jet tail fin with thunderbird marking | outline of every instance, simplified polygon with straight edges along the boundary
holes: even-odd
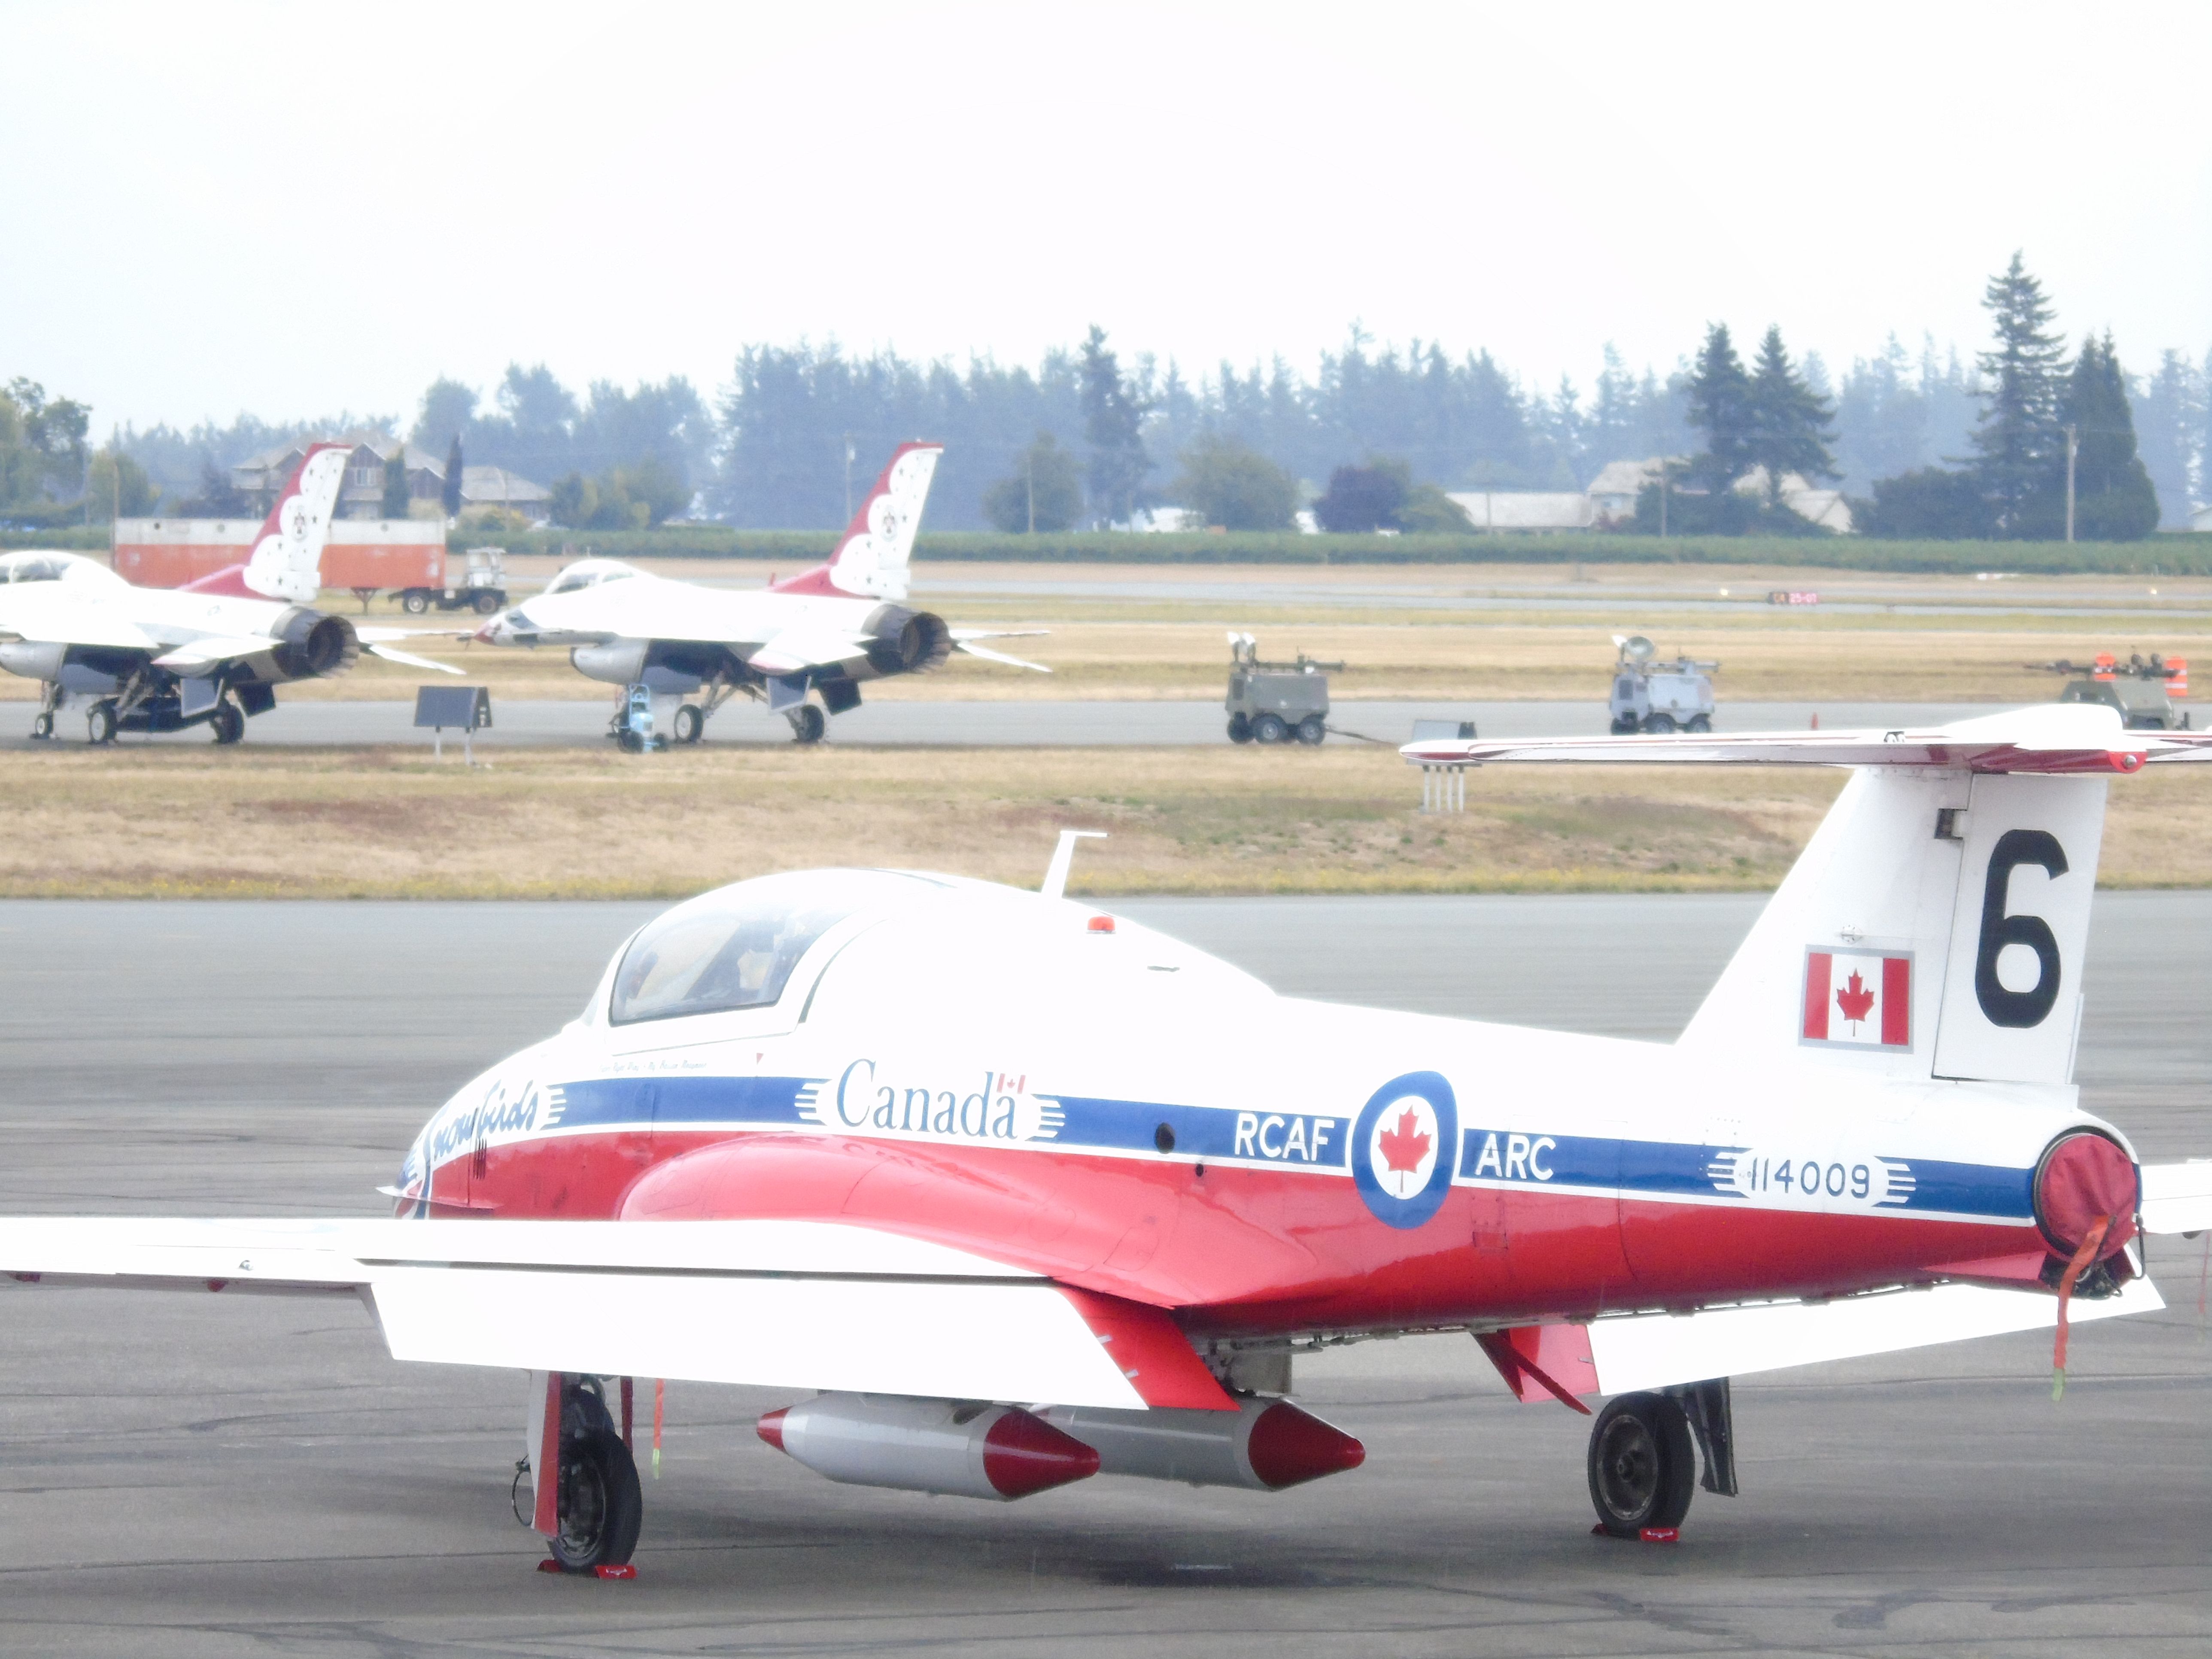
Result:
[[[319,564],[353,445],[323,441],[310,445],[298,468],[283,488],[258,533],[247,561],[184,584],[184,590],[226,597],[251,598],[311,604],[319,597],[321,583]]]
[[[769,585],[771,592],[901,600],[908,597],[909,559],[934,472],[944,449],[942,443],[911,441],[900,444],[875,482],[826,563]]]

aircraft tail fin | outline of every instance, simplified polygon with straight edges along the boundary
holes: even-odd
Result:
[[[908,595],[908,567],[914,543],[943,444],[911,441],[898,446],[860,505],[829,559],[824,564],[771,584],[771,591],[901,600]]]
[[[2044,705],[1923,730],[1489,742],[1430,740],[1402,750],[1411,762],[1533,760],[1844,765],[1857,770],[1679,1041],[1686,1048],[1835,1066],[1884,1074],[2053,1085],[2071,1080],[2082,969],[2109,780],[2159,761],[2212,759],[2195,735],[2126,732],[2114,711],[2097,705]]]
[[[320,592],[320,562],[353,445],[334,442],[311,444],[296,471],[284,486],[257,535],[246,562],[185,584],[185,591],[312,604]]]

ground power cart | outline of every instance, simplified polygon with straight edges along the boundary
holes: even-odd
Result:
[[[1670,664],[1656,661],[1652,641],[1642,635],[1613,636],[1618,653],[1609,701],[1610,728],[1613,734],[1711,732],[1715,704],[1710,675],[1720,666],[1719,662],[1693,660],[1683,655]]]
[[[1327,736],[1329,696],[1327,671],[1342,672],[1346,665],[1312,660],[1301,653],[1294,663],[1268,663],[1258,659],[1254,635],[1232,632],[1227,636],[1233,653],[1226,702],[1228,734],[1232,742],[1281,744],[1293,739],[1310,745],[1322,744]]]

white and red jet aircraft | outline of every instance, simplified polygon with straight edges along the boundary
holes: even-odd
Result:
[[[952,629],[936,615],[907,607],[910,555],[942,444],[908,441],[896,450],[825,563],[757,591],[730,591],[654,575],[617,560],[587,557],[563,568],[540,595],[490,618],[474,637],[495,645],[567,647],[577,671],[608,684],[645,690],[676,742],[700,741],[707,720],[732,696],[743,691],[788,717],[798,742],[817,742],[826,731],[826,717],[858,707],[863,681],[937,668],[955,651],[1042,673],[1050,670],[981,647],[982,639],[1033,635],[1033,632]],[[626,708],[617,714],[609,735],[626,730]]]
[[[1586,1461],[1600,1526],[1625,1537],[1680,1523],[1695,1486],[1735,1492],[1730,1375],[2055,1324],[2094,1316],[2158,1308],[2136,1235],[2212,1227],[2212,1163],[2140,1167],[2121,1131],[2082,1112],[2070,1076],[2107,781],[2150,763],[2212,757],[2212,736],[2129,732],[2103,707],[2051,706],[1919,732],[1413,744],[1427,765],[1522,760],[1815,763],[1856,773],[1681,1038],[1665,1046],[1299,1001],[1176,941],[1062,896],[1071,835],[1038,893],[902,871],[817,871],[747,880],[674,907],[625,942],[570,1024],[471,1081],[429,1121],[404,1158],[391,1220],[20,1219],[0,1222],[0,1273],[20,1281],[359,1297],[396,1357],[523,1370],[534,1524],[564,1570],[620,1570],[641,1524],[638,1478],[604,1379],[666,1376],[784,1388],[806,1397],[759,1420],[761,1438],[833,1480],[1004,1500],[1103,1473],[1273,1491],[1358,1465],[1359,1443],[1287,1401],[1296,1354],[1349,1340],[1464,1329],[1521,1398],[1597,1413]]]
[[[57,717],[74,702],[85,706],[88,741],[105,744],[120,732],[168,732],[205,723],[219,744],[240,741],[248,717],[273,708],[277,684],[344,674],[365,649],[394,661],[453,674],[460,669],[394,649],[387,641],[410,637],[405,630],[365,628],[313,607],[319,593],[319,565],[350,445],[313,444],[270,511],[247,561],[173,590],[133,586],[103,563],[70,553],[33,550],[0,556],[0,669],[45,683],[33,736],[52,738]]]

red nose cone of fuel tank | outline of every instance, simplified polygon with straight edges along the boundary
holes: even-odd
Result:
[[[2035,1179],[2034,1214],[2045,1239],[2060,1255],[2070,1258],[2100,1218],[2112,1222],[2099,1250],[2100,1260],[2113,1255],[2132,1237],[2140,1191],[2136,1167],[2120,1147],[2102,1134],[2081,1131],[2061,1138],[2045,1152]]]
[[[783,1437],[783,1423],[789,1408],[786,1407],[769,1412],[760,1417],[757,1424],[757,1434],[761,1440],[780,1451],[785,1450]]]
[[[1365,1458],[1363,1443],[1285,1401],[1277,1402],[1261,1413],[1252,1425],[1246,1453],[1254,1474],[1270,1489],[1279,1489],[1359,1467]]]
[[[988,1431],[983,1449],[983,1473],[994,1491],[1012,1500],[1095,1475],[1100,1466],[1099,1452],[1024,1410],[1010,1409]]]

